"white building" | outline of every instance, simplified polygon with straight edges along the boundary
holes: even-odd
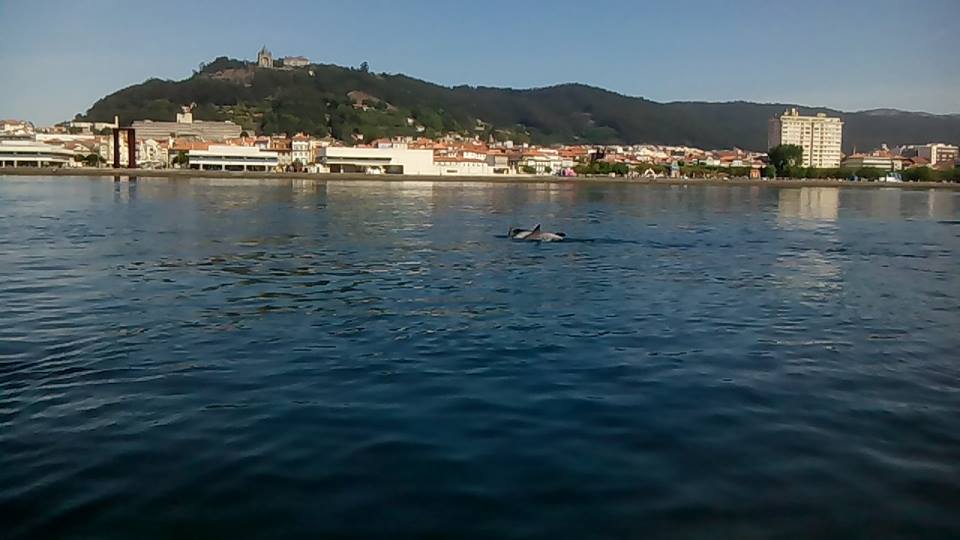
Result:
[[[485,160],[489,167],[492,174],[497,175],[505,175],[510,174],[510,159],[508,155],[504,153],[499,153],[491,152],[486,155]]]
[[[436,173],[441,176],[487,176],[495,174],[494,169],[486,159],[480,159],[464,157],[439,156],[435,157]]]
[[[34,138],[36,141],[54,144],[66,142],[93,142],[97,140],[97,136],[90,134],[74,134],[52,133],[37,133]]]
[[[71,121],[67,123],[68,127],[80,130],[81,133],[88,134],[98,133],[105,129],[119,128],[119,121],[116,115],[113,122],[97,122],[75,121]]]
[[[848,169],[875,168],[888,171],[897,171],[902,170],[904,159],[898,156],[862,154],[854,154],[844,159],[841,166]]]
[[[518,163],[519,172],[533,171],[536,175],[546,175],[557,174],[562,170],[564,165],[563,160],[558,154],[539,152],[527,152],[522,155]]]
[[[74,152],[61,146],[57,146],[31,140],[0,140],[0,167],[57,167],[70,166],[74,164]]]
[[[935,143],[916,147],[917,156],[926,159],[930,162],[930,166],[936,166],[941,163],[945,162],[950,163],[955,163],[958,159],[958,146],[939,143]]]
[[[296,68],[305,67],[309,65],[309,59],[305,57],[301,56],[290,56],[283,58],[283,67],[289,67]]]
[[[361,147],[334,147],[318,148],[317,161],[322,165],[324,170],[334,173],[384,174],[429,175],[436,174],[436,168],[434,163],[432,150],[419,150],[411,149],[401,146],[375,148]]]
[[[253,147],[218,145],[211,145],[208,150],[192,150],[188,152],[189,167],[193,169],[208,170],[246,172],[259,172],[272,171],[278,167],[278,157],[276,152],[263,150]]]
[[[16,120],[0,120],[0,137],[16,138],[21,137],[33,137],[35,133],[35,127],[31,122]]]
[[[158,141],[153,139],[137,140],[136,157],[138,167],[150,169],[165,168],[169,165],[169,157],[168,144],[165,144],[166,141]]]
[[[229,139],[239,138],[243,130],[241,126],[229,121],[206,121],[194,120],[190,111],[186,110],[177,114],[177,122],[144,120],[132,122],[132,128],[135,129],[137,139],[148,139],[163,140],[169,138],[190,137],[208,141],[223,141]]]
[[[311,146],[311,138],[306,136],[296,135],[291,140],[291,157],[292,163],[298,162],[303,166],[311,165],[314,161]]]
[[[822,113],[812,116],[801,116],[795,108],[785,112],[782,116],[771,119],[769,124],[768,141],[770,148],[782,145],[795,145],[803,147],[803,166],[807,167],[828,168],[835,168],[840,166],[842,158],[842,138],[843,122],[838,118],[829,117]]]
[[[669,158],[669,154],[657,147],[649,145],[641,145],[635,154],[638,160],[648,162],[652,162],[658,160],[664,160]]]

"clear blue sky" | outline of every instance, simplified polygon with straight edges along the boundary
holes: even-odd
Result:
[[[151,77],[183,79],[200,63],[221,55],[251,59],[264,43],[277,55],[304,55],[317,62],[356,65],[367,60],[374,71],[401,72],[438,83],[528,87],[567,82],[581,82],[659,101],[681,100],[787,102],[855,110],[886,107],[942,113],[960,113],[960,0],[659,0],[442,1],[426,0],[364,0],[264,1],[173,0],[142,2],[126,0],[0,0],[3,35],[0,45],[0,118],[23,118],[43,124],[70,118],[107,93]]]

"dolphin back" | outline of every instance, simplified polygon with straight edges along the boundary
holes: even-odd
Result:
[[[554,242],[563,241],[567,236],[561,232],[554,233],[542,231],[541,225],[537,224],[535,228],[530,230],[515,228],[510,228],[509,238],[513,240],[526,241],[549,242]]]

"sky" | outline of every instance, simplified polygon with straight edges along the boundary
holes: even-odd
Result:
[[[596,0],[488,1],[392,0],[232,0],[165,0],[161,3],[120,0],[0,0],[0,118],[27,119],[43,125],[72,118],[106,94],[150,78],[177,79],[187,78],[198,65],[221,55],[252,60],[263,44],[277,56],[303,55],[315,62],[354,66],[366,61],[373,71],[404,74],[446,85],[462,84],[527,88],[575,81],[658,101],[751,101],[823,106],[849,111],[889,108],[936,113],[960,113],[960,0]]]

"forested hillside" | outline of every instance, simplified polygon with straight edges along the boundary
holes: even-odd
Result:
[[[215,120],[230,119],[257,133],[300,132],[349,140],[353,134],[360,133],[367,139],[396,135],[436,135],[452,131],[489,137],[544,143],[649,143],[687,145],[708,148],[766,149],[768,119],[794,105],[780,104],[680,102],[659,103],[578,84],[523,90],[461,86],[449,88],[401,75],[376,74],[368,71],[329,65],[316,65],[292,70],[260,69],[242,61],[220,57],[183,81],[152,79],[102,98],[80,117],[90,120],[108,121],[118,114],[124,124],[143,119],[172,120],[182,105],[196,103],[195,118]],[[960,116],[880,110],[854,113],[799,107],[803,113],[825,112],[845,119],[844,149],[872,149],[883,143],[894,145],[935,141],[960,143]]]

